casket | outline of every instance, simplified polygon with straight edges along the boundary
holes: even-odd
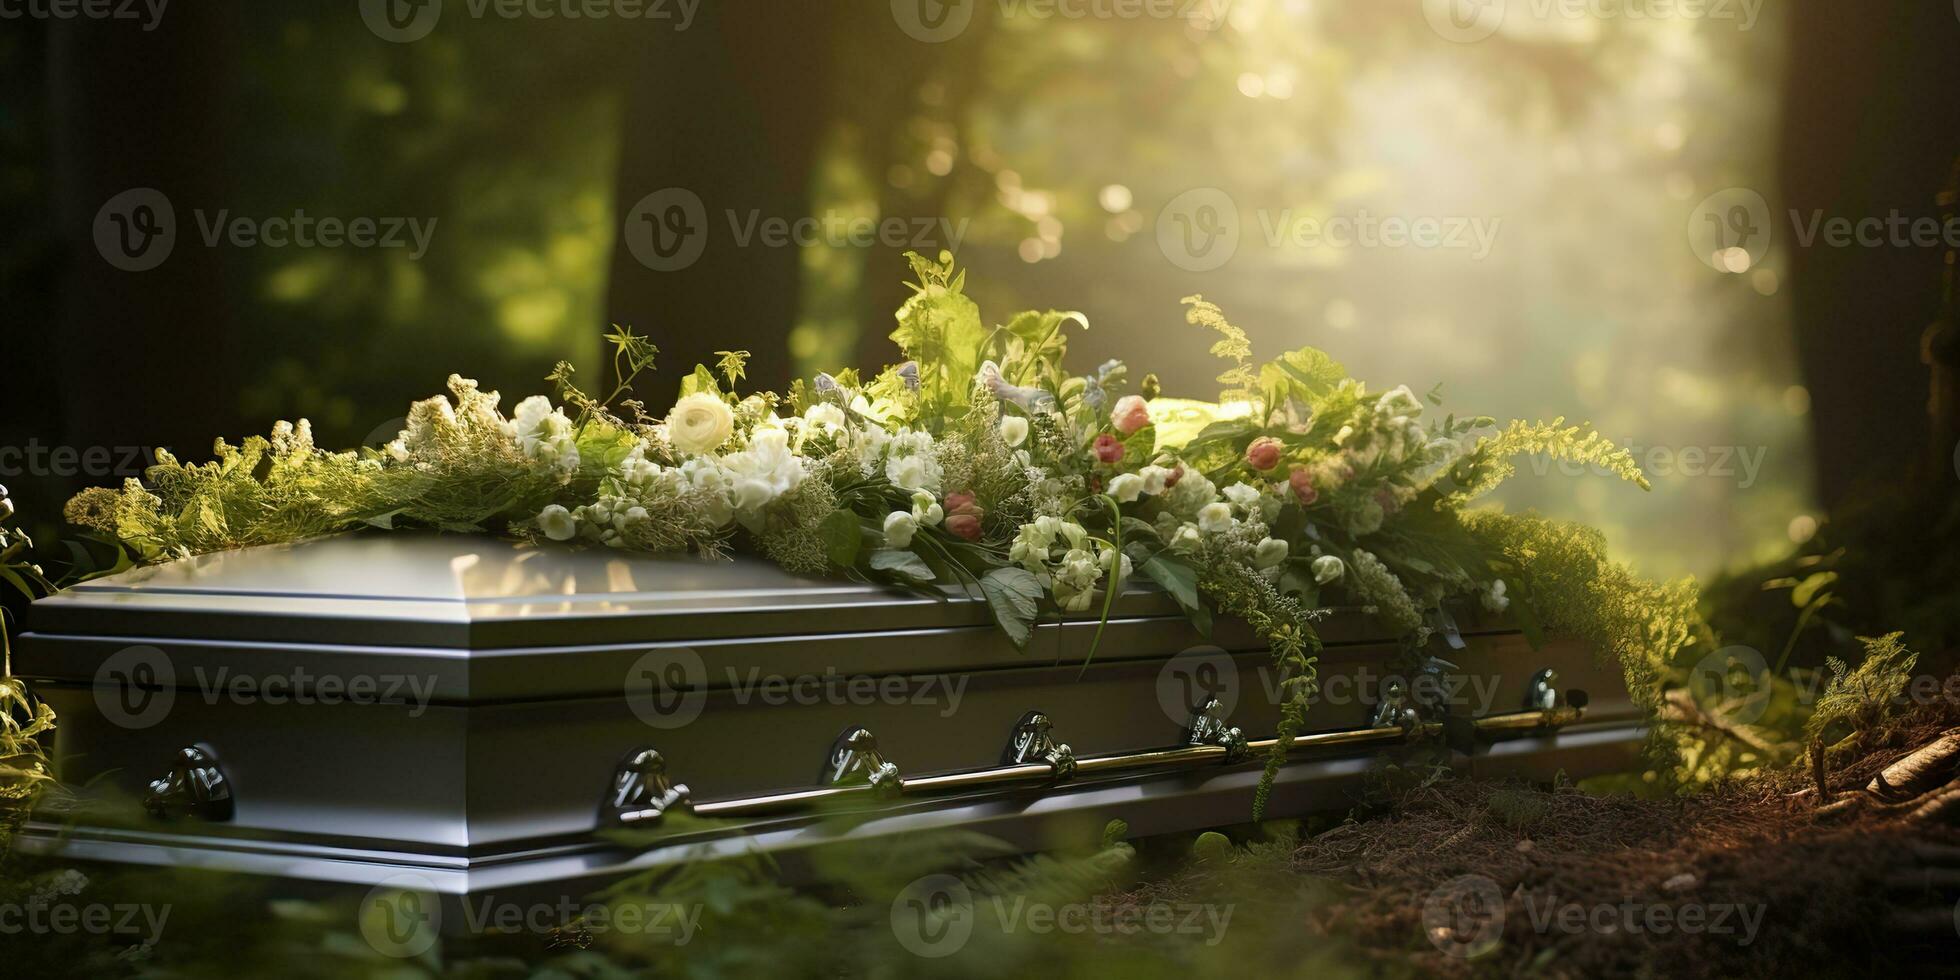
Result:
[[[1280,720],[1278,679],[1257,639],[1228,621],[1201,637],[1167,595],[1138,588],[1116,602],[1110,617],[1049,618],[1021,651],[992,622],[987,603],[952,590],[936,597],[846,581],[798,578],[764,562],[521,547],[486,537],[370,533],[213,555],[127,571],[33,603],[15,651],[16,671],[58,711],[57,776],[100,804],[34,818],[25,843],[73,859],[216,868],[308,881],[374,885],[406,873],[451,897],[586,884],[689,857],[759,849],[787,856],[830,842],[957,826],[1033,850],[1061,833],[1119,818],[1141,836],[1246,822]],[[1350,807],[1371,763],[1405,744],[1470,732],[1476,744],[1455,762],[1473,773],[1551,778],[1625,768],[1642,740],[1641,719],[1616,668],[1571,642],[1534,646],[1510,624],[1465,618],[1432,645],[1454,670],[1397,676],[1397,644],[1365,613],[1336,613],[1322,623],[1321,689],[1273,787],[1268,817]]]

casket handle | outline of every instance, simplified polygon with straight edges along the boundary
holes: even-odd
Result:
[[[204,744],[195,744],[179,750],[173,766],[164,776],[149,782],[143,805],[152,817],[167,818],[176,810],[214,822],[228,821],[233,815],[233,803],[230,785],[219,764],[215,750]]]
[[[1194,714],[1183,744],[1157,749],[1078,758],[1067,745],[1054,741],[1052,719],[1039,711],[1029,711],[1016,723],[999,767],[919,776],[901,776],[896,765],[886,760],[868,729],[856,726],[846,729],[832,746],[823,775],[828,785],[765,795],[696,802],[679,799],[676,804],[703,818],[749,816],[795,809],[852,796],[908,797],[1012,785],[1034,788],[1078,776],[1129,771],[1167,771],[1204,765],[1233,764],[1278,747],[1279,737],[1249,740],[1237,729],[1225,724],[1218,702],[1213,701]],[[1364,728],[1296,736],[1287,741],[1289,754],[1397,743],[1414,737],[1437,737],[1444,728],[1440,722],[1414,723],[1400,713],[1388,723]],[[1568,704],[1480,718],[1471,722],[1478,731],[1496,735],[1544,731],[1575,723],[1584,716],[1584,693],[1573,691]]]

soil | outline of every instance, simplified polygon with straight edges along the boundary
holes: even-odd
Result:
[[[1293,871],[1338,883],[1338,898],[1308,913],[1307,928],[1331,942],[1355,942],[1375,973],[1440,976],[1665,977],[1960,976],[1960,780],[1953,780],[1960,747],[1960,706],[1943,703],[1923,707],[1830,752],[1822,798],[1811,769],[1755,776],[1684,797],[1644,799],[1494,782],[1454,781],[1412,792],[1379,817],[1345,824],[1302,841],[1290,860]],[[1179,882],[1166,882],[1151,891],[1179,890]]]

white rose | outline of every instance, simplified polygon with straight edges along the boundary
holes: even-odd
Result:
[[[917,530],[917,522],[911,513],[896,511],[889,514],[882,525],[886,543],[890,548],[908,548]]]
[[[999,424],[999,431],[1006,444],[1011,447],[1020,447],[1026,440],[1029,433],[1029,422],[1025,417],[1009,415],[1002,418]]]
[[[1109,494],[1121,503],[1132,503],[1138,499],[1145,485],[1145,479],[1137,474],[1126,473],[1117,475],[1110,480],[1108,487]]]
[[[1311,570],[1317,583],[1324,585],[1339,580],[1344,575],[1344,564],[1338,557],[1327,555],[1315,559],[1311,565]]]
[[[1254,557],[1255,566],[1262,569],[1274,567],[1285,560],[1289,552],[1289,546],[1286,541],[1272,538],[1267,538],[1259,543],[1255,550]]]
[[[576,518],[564,506],[553,504],[545,507],[536,518],[537,525],[549,539],[556,541],[568,541],[578,534],[578,524]]]
[[[1163,494],[1170,476],[1173,471],[1165,467],[1154,465],[1148,465],[1143,467],[1139,474],[1142,481],[1141,493],[1154,496]]]
[[[704,392],[697,392],[680,399],[672,409],[666,421],[670,443],[678,450],[690,454],[706,454],[721,446],[732,434],[734,419],[733,412],[720,397]]]
[[[1200,530],[1209,533],[1217,533],[1229,530],[1232,524],[1232,511],[1230,505],[1222,502],[1214,502],[1203,506],[1198,510],[1196,522]]]

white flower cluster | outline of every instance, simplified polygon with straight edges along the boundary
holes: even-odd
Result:
[[[579,470],[580,455],[576,442],[576,434],[570,419],[544,395],[527,397],[517,405],[510,426],[511,433],[518,441],[526,457],[553,468],[562,482],[568,482]]]
[[[944,508],[927,490],[914,491],[911,500],[911,511],[895,511],[887,515],[882,528],[886,545],[891,548],[900,549],[908,548],[919,528],[939,525],[945,518]]]
[[[691,487],[710,524],[720,529],[737,520],[753,530],[761,526],[765,508],[801,485],[809,473],[803,459],[792,449],[790,431],[773,419],[752,430],[743,449],[719,455],[712,454],[733,436],[734,414],[722,398],[699,392],[681,399],[665,424],[670,443],[686,457],[678,467],[664,467],[645,458],[646,443],[638,443],[602,482],[597,501],[571,510],[556,504],[544,508],[534,521],[545,537],[561,541],[583,536],[614,546],[624,546],[635,525],[650,518],[644,502],[658,495],[672,495]],[[514,426],[528,455],[577,469],[577,448],[559,437],[561,430],[569,438],[570,422],[540,396],[522,403]]]
[[[1335,444],[1343,447],[1350,464],[1360,470],[1379,462],[1394,466],[1409,464],[1432,465],[1450,462],[1462,451],[1457,440],[1445,437],[1432,437],[1419,421],[1424,409],[1421,401],[1405,384],[1378,397],[1369,417],[1363,420],[1362,429],[1353,424],[1343,426],[1334,437]]]
[[[1106,573],[1116,569],[1116,587],[1127,581],[1132,569],[1132,561],[1105,542],[1093,540],[1081,525],[1054,517],[1044,516],[1022,526],[1010,548],[1009,557],[1033,573],[1052,594],[1057,604],[1066,611],[1081,612],[1090,609],[1098,596],[1098,588]]]

